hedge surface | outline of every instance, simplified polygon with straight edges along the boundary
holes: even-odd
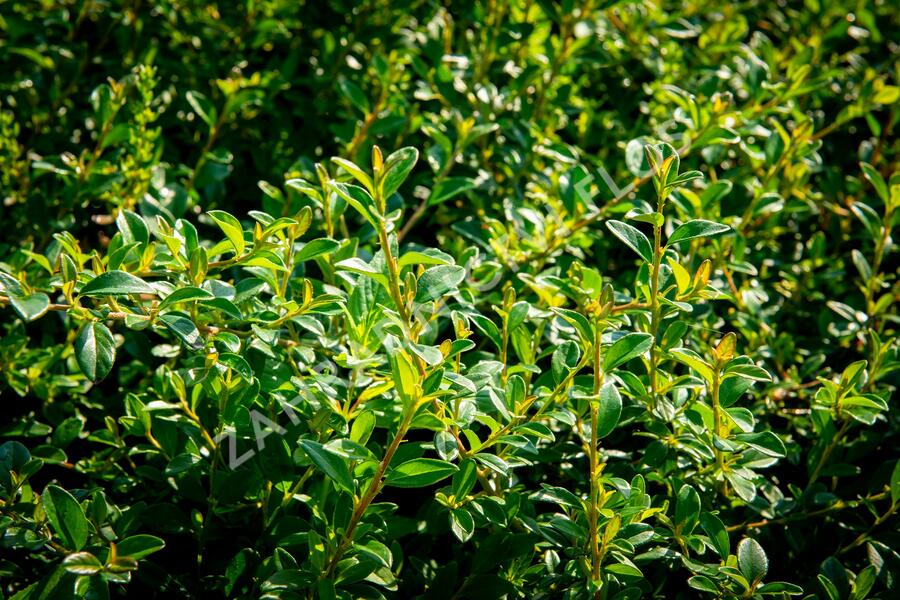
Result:
[[[0,3],[0,593],[0,598],[590,598],[799,597],[834,600],[895,597],[900,589],[900,428],[892,394],[898,383],[898,263],[894,239],[900,219],[899,12],[892,2],[561,1],[385,2],[35,0]]]

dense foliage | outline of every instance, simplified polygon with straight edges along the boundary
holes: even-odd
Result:
[[[0,532],[0,597],[22,599],[136,597],[321,598],[579,598],[804,597],[834,600],[896,597],[900,588],[900,424],[891,394],[898,382],[897,254],[893,239],[900,221],[900,141],[897,137],[900,11],[889,1],[710,2],[510,1],[220,2],[33,0],[0,2]]]

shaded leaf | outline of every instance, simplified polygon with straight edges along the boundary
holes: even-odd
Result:
[[[85,546],[88,539],[90,528],[89,524],[80,505],[69,492],[55,485],[48,485],[41,496],[43,507],[48,519],[54,530],[61,538],[63,545],[74,550],[79,550]]]

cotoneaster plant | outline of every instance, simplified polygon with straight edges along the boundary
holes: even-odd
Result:
[[[235,4],[50,2],[0,4],[0,224],[0,598],[216,597],[237,598],[801,598],[835,600],[894,597],[900,576],[900,466],[894,393],[898,380],[896,240],[900,200],[896,47],[900,21],[891,3],[535,2],[297,4],[281,0]]]
[[[575,261],[567,278],[554,277],[534,298],[506,282],[500,305],[486,306],[478,300],[494,283],[478,279],[484,261],[474,248],[455,258],[437,249],[397,244],[402,212],[390,202],[419,159],[414,147],[384,157],[375,146],[369,172],[342,158],[316,168],[321,181],[287,180],[302,206],[287,217],[252,211],[246,224],[222,210],[207,213],[207,226],[221,235],[205,244],[189,220],[146,219],[123,209],[105,255],[84,253],[74,238],[62,234],[31,276],[3,274],[4,301],[29,322],[49,313],[64,316],[72,343],[65,349],[83,387],[98,383],[112,373],[118,353],[142,343],[158,361],[147,389],[125,395],[125,414],[88,437],[109,447],[80,468],[125,471],[169,489],[177,501],[163,506],[110,507],[101,491],[68,492],[52,484],[36,491],[27,483],[44,463],[70,465],[61,448],[4,444],[8,476],[5,506],[34,503],[35,514],[8,525],[59,556],[59,568],[41,585],[74,585],[82,592],[126,581],[145,556],[164,547],[165,541],[136,527],[157,512],[193,533],[200,567],[226,532],[249,529],[274,546],[270,557],[248,547],[228,562],[225,592],[256,589],[267,595],[366,596],[397,588],[397,568],[405,559],[402,538],[414,533],[395,490],[426,488],[436,501],[423,505],[431,536],[447,529],[461,543],[499,544],[493,556],[458,578],[459,590],[488,585],[498,594],[541,588],[574,596],[639,593],[646,585],[641,566],[678,559],[695,589],[734,596],[803,593],[795,584],[766,582],[767,554],[752,538],[733,543],[717,509],[723,503],[751,503],[768,483],[764,471],[787,453],[779,435],[760,429],[740,398],[756,382],[771,382],[771,374],[738,351],[735,333],[702,342],[688,335],[694,308],[723,296],[711,283],[710,259],[695,264],[681,250],[729,232],[730,227],[698,218],[668,229],[667,203],[672,193],[701,174],[680,171],[677,151],[665,143],[645,148],[657,197],[655,211],[631,213],[629,221],[652,226],[652,239],[630,223],[609,219],[606,227],[640,259],[633,291],[614,289],[595,267]],[[357,212],[370,232],[371,252],[354,241],[306,235],[314,218],[327,232],[346,210]],[[623,460],[610,436],[619,428],[639,432],[648,442],[637,463]],[[83,421],[72,416],[53,435],[62,447],[79,437]],[[655,498],[647,489],[663,483],[671,490]],[[678,472],[658,470],[670,454]],[[517,573],[513,579],[498,576],[497,568]]]

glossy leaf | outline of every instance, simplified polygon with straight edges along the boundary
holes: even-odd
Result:
[[[90,526],[81,507],[74,497],[67,491],[55,485],[48,485],[41,496],[42,504],[48,520],[64,546],[76,551],[82,549],[87,543],[90,532]]]
[[[89,297],[108,296],[121,296],[137,294],[156,294],[156,290],[145,281],[125,271],[110,271],[97,276],[81,288],[80,295]]]
[[[768,560],[765,552],[758,542],[750,538],[744,538],[738,545],[737,551],[738,565],[742,574],[751,582],[759,581],[765,576],[768,571]]]
[[[653,261],[653,250],[650,242],[646,236],[640,231],[634,227],[624,222],[613,220],[608,220],[606,225],[610,231],[630,248],[636,252],[643,260],[649,263]]]
[[[603,369],[608,372],[647,352],[653,344],[653,339],[650,334],[638,333],[628,333],[618,339],[603,352]]]
[[[340,487],[345,490],[353,492],[354,488],[354,482],[349,470],[346,458],[320,443],[310,440],[302,439],[298,442],[315,466],[321,470]]]
[[[709,237],[721,234],[732,230],[728,226],[710,221],[698,219],[695,219],[684,223],[677,228],[667,240],[667,245],[670,245],[685,241],[702,237]]]
[[[104,324],[97,321],[85,323],[75,340],[75,353],[79,366],[84,374],[92,381],[97,382],[105,378],[111,370],[115,361],[116,353],[116,345],[114,337],[110,331]]]
[[[385,482],[390,486],[408,488],[426,487],[437,483],[454,474],[457,470],[456,466],[445,461],[427,458],[418,458],[400,464],[388,471]]]
[[[207,213],[215,222],[223,232],[233,248],[235,256],[242,256],[246,245],[244,238],[242,225],[234,216],[226,212],[218,210],[214,210]]]

